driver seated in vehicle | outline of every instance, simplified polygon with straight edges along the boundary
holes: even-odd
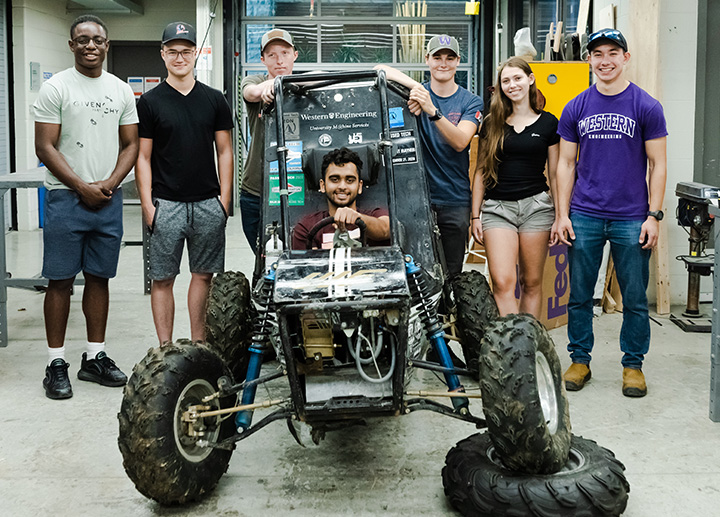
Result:
[[[330,216],[334,217],[334,224],[330,224],[318,231],[313,240],[312,248],[331,249],[337,239],[347,240],[346,232],[351,239],[360,239],[360,230],[354,223],[360,217],[366,225],[367,246],[390,246],[390,227],[387,209],[377,208],[369,210],[356,208],[357,197],[362,193],[363,181],[359,178],[364,164],[356,152],[343,147],[329,152],[323,158],[321,169],[323,178],[319,180],[319,190],[326,194],[328,209],[309,214],[301,218],[294,227],[292,245],[293,249],[305,249],[309,232],[318,222]]]

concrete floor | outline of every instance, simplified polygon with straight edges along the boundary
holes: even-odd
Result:
[[[117,415],[123,391],[80,381],[75,377],[85,345],[80,290],[73,297],[66,347],[75,396],[66,402],[46,399],[41,384],[47,356],[42,319],[42,293],[13,289],[8,295],[9,347],[0,349],[0,516],[208,515],[238,516],[291,514],[296,515],[456,515],[444,496],[440,475],[446,452],[459,440],[475,432],[471,425],[427,412],[371,422],[368,427],[347,429],[330,435],[318,447],[300,448],[280,421],[240,444],[217,490],[204,501],[184,508],[164,508],[140,495],[125,474],[117,444]],[[644,368],[649,383],[649,396],[631,400],[620,395],[621,370],[617,336],[622,316],[615,314],[596,318],[596,341],[592,381],[583,391],[569,394],[573,431],[612,450],[626,466],[631,490],[626,515],[634,517],[715,516],[720,502],[720,425],[709,421],[710,334],[685,334],[662,316],[652,323],[653,340]],[[109,354],[127,374],[155,342],[149,297],[143,295],[141,247],[127,246],[121,251],[119,276],[111,282],[111,311],[107,341]],[[40,232],[13,232],[8,235],[8,260],[14,276],[29,276],[39,272],[41,252]],[[228,225],[227,267],[251,274],[252,256],[242,234],[237,216]],[[178,280],[176,337],[188,336],[189,328],[183,298],[189,275],[185,270]],[[564,367],[569,364],[564,327],[551,332]],[[137,213],[129,213],[125,238],[139,240]],[[479,415],[481,404],[475,400],[471,406]],[[421,376],[421,381],[432,385],[433,377]]]

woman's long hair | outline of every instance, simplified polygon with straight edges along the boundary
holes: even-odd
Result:
[[[519,68],[528,76],[533,73],[531,67],[524,59],[517,57],[512,57],[500,65],[490,104],[490,113],[484,118],[485,132],[485,138],[481,140],[480,144],[484,183],[488,188],[496,185],[498,181],[498,154],[503,148],[505,133],[505,125],[507,118],[513,113],[513,103],[502,90],[501,77],[505,68],[512,67]],[[537,105],[537,97],[538,93],[536,83],[530,85],[528,94],[531,108],[535,113],[540,113],[541,109]]]

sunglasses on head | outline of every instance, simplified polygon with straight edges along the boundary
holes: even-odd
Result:
[[[607,30],[599,31],[590,35],[588,42],[589,43],[599,38],[603,38],[618,39],[622,38],[620,31],[615,29]]]

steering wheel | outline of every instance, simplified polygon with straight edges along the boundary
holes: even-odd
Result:
[[[306,240],[306,249],[312,249],[313,242],[316,235],[323,228],[335,222],[334,216],[328,216],[321,220],[312,227],[308,233]],[[360,238],[363,247],[367,245],[366,238],[366,231],[367,227],[365,223],[359,216],[354,223],[359,228],[361,233]]]

